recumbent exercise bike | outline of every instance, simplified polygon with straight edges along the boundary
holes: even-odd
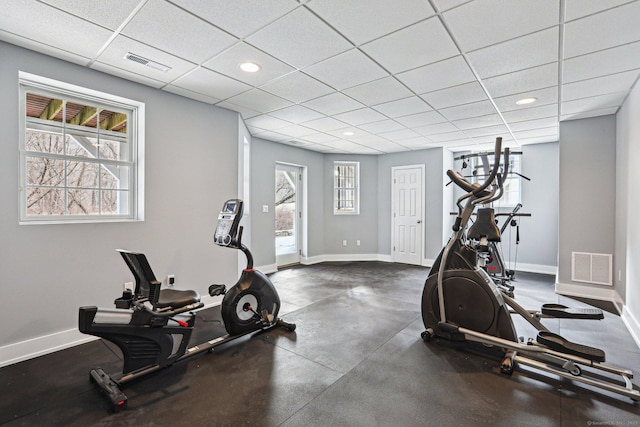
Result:
[[[236,198],[226,201],[219,215],[213,242],[220,246],[240,250],[246,255],[247,265],[237,283],[227,290],[225,285],[211,285],[208,292],[212,296],[224,295],[221,306],[221,313],[227,334],[197,345],[187,348],[195,323],[196,315],[193,311],[204,306],[197,291],[189,290],[161,289],[161,282],[157,280],[144,254],[118,250],[135,278],[135,290],[124,290],[122,297],[115,299],[115,309],[100,309],[94,306],[86,306],[79,309],[79,332],[100,337],[117,345],[123,353],[123,372],[109,375],[100,368],[91,369],[90,380],[98,385],[107,397],[113,412],[126,408],[128,398],[119,388],[136,379],[201,353],[212,351],[215,347],[250,333],[267,330],[279,326],[293,332],[296,326],[277,317],[280,306],[280,299],[274,286],[267,276],[253,268],[253,256],[241,240],[243,227],[239,226],[243,211],[243,201]]]
[[[635,401],[640,400],[640,391],[634,389],[631,379],[633,375],[630,370],[605,364],[605,351],[572,342],[546,328],[539,319],[547,317],[582,319],[603,319],[602,310],[589,308],[582,309],[570,308],[560,304],[544,304],[540,312],[526,310],[498,288],[486,271],[477,265],[477,254],[475,249],[465,242],[465,229],[476,206],[490,202],[501,195],[500,189],[508,171],[509,149],[505,148],[503,173],[499,175],[502,138],[496,138],[493,166],[489,175],[483,183],[471,183],[453,169],[446,172],[452,181],[467,193],[457,200],[458,212],[453,228],[453,235],[436,259],[424,286],[421,305],[423,322],[426,330],[420,335],[425,342],[437,337],[497,356],[502,360],[500,367],[502,373],[511,375],[517,363],[628,397]],[[536,339],[529,339],[526,344],[520,342],[511,315],[519,314],[538,331]],[[495,222],[490,222],[470,233],[499,234]]]

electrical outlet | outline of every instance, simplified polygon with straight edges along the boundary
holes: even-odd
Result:
[[[360,240],[356,240],[356,246],[360,246],[361,245],[361,241]]]
[[[173,287],[175,283],[175,276],[172,274],[168,275],[166,281],[167,287]]]
[[[263,205],[262,208],[262,212],[264,213],[268,213],[269,211],[269,206],[267,205]]]
[[[343,246],[347,246],[347,240],[343,240],[342,243]]]
[[[133,282],[125,282],[123,286],[125,291],[128,290],[133,290],[134,285]]]

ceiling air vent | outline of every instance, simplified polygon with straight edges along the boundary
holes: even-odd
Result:
[[[158,63],[140,56],[129,52],[123,57],[126,59],[146,66],[160,71],[165,72],[170,71],[171,67]]]

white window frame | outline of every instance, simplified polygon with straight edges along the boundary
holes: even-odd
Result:
[[[144,159],[145,125],[145,103],[82,87],[36,75],[19,71],[19,121],[20,133],[19,140],[20,162],[19,205],[21,225],[30,224],[91,223],[101,222],[144,221]],[[130,147],[129,160],[99,161],[103,163],[109,163],[115,166],[124,165],[129,166],[128,212],[124,214],[50,215],[27,215],[27,157],[49,157],[46,153],[31,152],[26,150],[26,136],[28,121],[26,114],[26,96],[28,92],[44,95],[106,108],[118,112],[128,113],[127,126],[127,143]],[[88,160],[59,154],[50,155],[64,160]]]
[[[522,155],[511,153],[509,160],[510,164],[509,173],[506,180],[503,184],[504,191],[503,196],[494,203],[495,207],[513,208],[522,201],[522,187],[521,183],[522,179],[518,174],[521,173],[522,167]],[[473,157],[469,156],[469,160],[471,171],[482,171],[482,161],[479,156]],[[473,179],[471,181],[483,182],[484,177]],[[491,154],[487,160],[492,161]]]
[[[334,161],[333,168],[333,211],[334,215],[359,215],[360,199],[360,176],[359,169],[360,163],[356,161]],[[338,177],[339,177],[338,167],[345,167],[354,167],[354,187],[344,186],[340,186]],[[343,208],[339,207],[340,202],[342,199],[341,193],[346,190],[346,191],[354,191],[353,205],[354,204],[353,208]]]

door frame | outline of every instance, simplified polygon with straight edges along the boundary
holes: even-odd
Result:
[[[293,261],[282,264],[278,264],[278,256],[275,249],[275,228],[273,233],[274,243],[273,247],[276,267],[300,263],[306,255],[307,251],[307,193],[306,189],[307,181],[307,166],[287,162],[275,161],[274,175],[279,166],[283,166],[289,168],[296,168],[299,175],[296,190],[296,215],[298,216],[296,222],[296,237],[297,255]],[[274,227],[275,225],[275,216],[276,212],[274,207]]]
[[[422,188],[421,199],[421,223],[423,226],[420,235],[420,256],[419,265],[424,265],[425,259],[426,237],[426,228],[425,213],[426,202],[425,198],[426,190],[425,164],[416,164],[412,165],[393,166],[391,169],[391,199],[390,203],[391,219],[391,239],[390,243],[391,255],[391,262],[396,262],[395,252],[393,249],[396,237],[395,232],[394,202],[395,198],[396,185],[394,181],[395,172],[398,170],[409,169],[415,169],[417,168],[421,170],[421,184]]]

